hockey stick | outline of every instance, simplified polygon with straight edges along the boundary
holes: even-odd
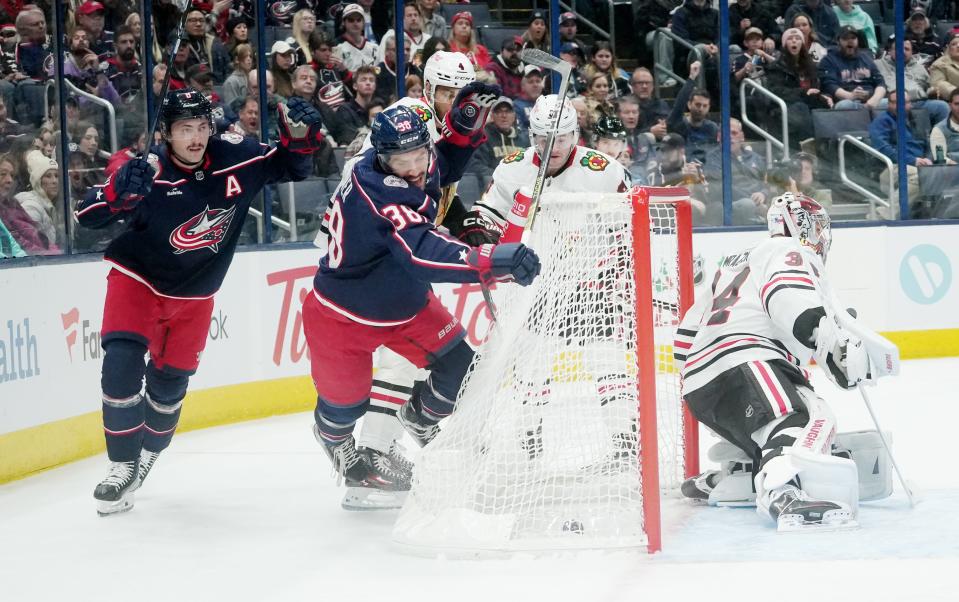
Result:
[[[550,157],[563,110],[571,76],[571,66],[565,61],[538,49],[528,48],[521,52],[520,59],[526,63],[549,69],[559,73],[562,77],[558,94],[558,104],[550,131],[548,132],[544,150],[540,155],[540,164],[536,179],[534,183],[527,230],[531,232],[535,222],[547,172]]]
[[[166,71],[156,105],[155,112],[151,119],[147,137],[145,154],[149,154],[149,150],[153,144],[162,111],[162,107],[166,97],[168,90],[172,73],[173,64],[180,47],[185,26],[185,21],[193,0],[172,0],[181,13],[177,27],[175,40],[166,64]]]
[[[894,457],[891,452],[891,448],[885,437],[879,424],[868,395],[861,382],[857,387],[882,443],[884,449],[896,473],[898,479],[909,500],[910,507],[915,507],[916,503],[913,492],[907,483]]]
[[[831,292],[826,290],[819,276],[824,268],[824,264],[820,263],[818,268],[815,263],[811,262],[810,268],[806,273],[823,300],[823,306],[827,319],[831,320],[840,325],[850,322],[855,323],[856,314],[855,310],[849,310],[848,314],[836,310]],[[885,452],[896,473],[898,479],[905,492],[911,508],[915,507],[916,503],[913,492],[903,475],[891,451],[891,447],[885,437],[864,387],[863,383],[858,383],[857,387],[877,432]],[[869,371],[866,377],[875,373],[877,369],[871,357],[869,357]],[[786,226],[792,236],[797,237],[793,229],[793,225],[787,217]],[[896,369],[892,373],[896,373],[898,369],[898,351],[896,357],[889,360],[894,363]],[[847,319],[841,318],[844,313]],[[874,334],[874,338],[882,338]],[[861,341],[866,338],[860,336]],[[851,316],[852,320],[848,320]]]

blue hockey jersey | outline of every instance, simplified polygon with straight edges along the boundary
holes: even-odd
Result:
[[[408,322],[426,305],[431,282],[479,282],[479,273],[466,263],[471,247],[439,231],[434,224],[442,183],[457,180],[474,150],[456,147],[440,142],[430,164],[424,190],[409,184],[399,177],[385,173],[377,167],[374,149],[364,150],[334,194],[327,214],[329,232],[327,255],[322,259],[314,281],[314,293],[321,303],[353,321],[374,326],[392,326]]]
[[[78,205],[75,215],[81,225],[94,228],[102,227],[123,216],[129,224],[128,229],[110,243],[104,254],[104,259],[122,272],[142,282],[160,295],[178,298],[209,298],[219,289],[232,260],[242,225],[252,201],[267,183],[304,179],[312,172],[311,156],[288,152],[283,147],[272,147],[231,132],[211,137],[203,165],[189,172],[177,166],[168,157],[165,145],[149,160],[158,171],[151,192],[129,213],[114,213],[104,198],[104,188],[109,182],[93,187]]]

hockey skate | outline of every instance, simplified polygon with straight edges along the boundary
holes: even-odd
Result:
[[[724,462],[721,470],[709,470],[687,479],[681,484],[680,491],[683,497],[697,503],[705,503],[715,506],[743,507],[755,505],[755,494],[752,483],[752,464],[737,462]]]
[[[153,452],[145,450],[141,450],[138,469],[138,477],[137,488],[141,487],[146,478],[150,472],[158,457],[160,452]]]
[[[415,394],[408,402],[403,405],[397,413],[397,417],[399,421],[420,447],[424,447],[436,437],[440,430],[439,425],[423,416],[419,401]]]
[[[786,485],[767,493],[769,515],[777,524],[778,531],[785,532],[850,530],[860,527],[853,512],[843,504],[829,501],[812,499],[808,494],[792,485]]]
[[[401,507],[411,486],[411,472],[397,459],[391,458],[391,454],[387,454],[371,448],[356,448],[354,438],[350,436],[342,442],[334,445],[322,439],[317,426],[313,426],[314,435],[321,444],[333,464],[333,470],[337,477],[337,484],[345,483],[347,490],[340,505],[346,510],[368,510],[393,509]]]
[[[95,488],[94,496],[97,501],[97,512],[100,517],[129,511],[134,506],[134,493],[140,482],[138,476],[139,460],[124,462],[112,462],[109,473]]]
[[[705,503],[708,499],[710,494],[723,477],[719,470],[709,470],[693,477],[686,479],[681,485],[681,493],[684,498],[699,502]]]

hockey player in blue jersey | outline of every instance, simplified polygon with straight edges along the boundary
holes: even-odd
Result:
[[[539,273],[540,265],[534,251],[520,244],[470,246],[441,232],[434,224],[443,181],[456,181],[473,152],[474,145],[459,146],[445,138],[434,146],[427,127],[414,111],[402,106],[384,110],[372,124],[372,148],[363,152],[330,201],[328,253],[322,260],[314,281],[314,291],[304,303],[304,327],[310,350],[313,379],[318,393],[314,432],[347,487],[370,493],[409,490],[408,473],[394,464],[403,460],[371,448],[356,447],[351,431],[370,406],[373,352],[383,344],[431,373],[416,400],[415,421],[423,439],[433,435],[438,421],[449,414],[474,353],[465,341],[465,330],[432,293],[430,282],[514,282],[528,286]],[[466,101],[449,121],[464,139],[476,140],[484,124],[485,107]]]
[[[275,148],[230,132],[216,135],[211,103],[198,91],[188,88],[169,93],[161,108],[160,127],[165,144],[146,159],[133,158],[78,204],[75,215],[81,226],[99,228],[123,218],[129,227],[108,246],[103,259],[113,266],[108,276],[103,325],[102,408],[107,451],[112,464],[107,476],[94,490],[101,516],[131,509],[134,493],[149,473],[159,453],[169,445],[174,433],[190,376],[196,371],[206,340],[215,295],[230,265],[243,222],[253,200],[267,183],[306,178],[311,172],[311,154],[322,141],[320,114],[307,103],[295,98],[279,109],[281,142]]]

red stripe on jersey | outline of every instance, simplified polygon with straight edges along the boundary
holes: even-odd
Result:
[[[351,177],[354,184],[354,188],[368,203],[373,213],[390,223],[392,230],[392,237],[398,241],[403,248],[409,255],[413,263],[436,268],[458,270],[473,270],[474,268],[466,264],[458,264],[442,262],[437,262],[420,258],[416,256],[403,238],[398,233],[392,220],[380,212],[375,204],[362,187],[354,172]],[[472,248],[458,240],[444,236],[434,229],[430,232],[451,243],[455,243],[467,250]]]
[[[168,295],[162,293],[155,289],[149,281],[141,275],[109,258],[105,258],[104,261],[112,265],[118,271],[132,278],[145,286],[155,295],[162,297],[171,299],[192,300],[202,300],[211,298],[216,294],[215,292],[205,296],[197,297],[188,297]]]
[[[406,401],[406,399],[375,392],[371,392],[370,398],[375,400],[382,401],[398,405],[403,405]]]
[[[674,341],[674,346],[679,348],[688,349],[692,347],[692,342],[682,342],[678,340]]]
[[[376,327],[381,327],[396,326],[408,323],[416,317],[415,315],[403,320],[395,321],[379,321],[367,319],[359,316],[342,307],[320,295],[314,288],[313,294],[321,304],[355,322]]]
[[[778,387],[778,383],[774,383],[772,378],[763,362],[754,361],[752,363],[761,376],[767,387],[772,394],[779,408],[780,415],[784,415],[788,412],[785,401]]]
[[[764,342],[760,339],[752,338],[744,338],[742,339],[735,339],[714,347],[714,348],[690,361],[687,361],[686,366],[687,369],[719,350],[723,349],[736,344],[746,342]]]
[[[79,217],[96,208],[109,205],[106,201],[95,203],[81,210],[75,212],[75,216]]]
[[[770,281],[761,289],[761,299],[765,299],[767,290],[775,284],[781,281],[794,281],[799,282],[813,286],[813,282],[808,278],[800,276],[781,276]]]
[[[213,172],[213,175],[220,175],[237,169],[258,161],[264,160],[266,158],[274,152],[275,148],[264,155],[259,155],[251,158],[242,162]]]

